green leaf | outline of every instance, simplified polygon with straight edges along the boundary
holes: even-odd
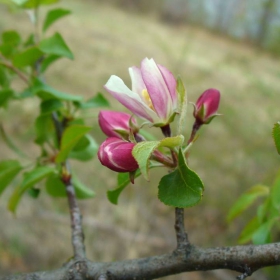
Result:
[[[275,122],[272,133],[274,141],[278,154],[280,154],[280,122],[277,122],[276,124]]]
[[[58,91],[55,89],[45,84],[41,81],[39,79],[35,79],[33,90],[33,93],[39,96],[42,100],[56,99],[68,101],[81,101],[83,98],[81,96],[68,94],[63,92]]]
[[[12,0],[15,2],[19,2],[21,6],[22,6],[27,9],[37,8],[38,7],[42,5],[50,5],[58,2],[60,0]]]
[[[184,155],[180,147],[178,158],[178,167],[171,173],[162,177],[162,178],[159,184],[159,188],[158,197],[163,203],[167,205],[181,208],[190,207],[195,205],[201,200],[204,187],[202,182],[198,175],[187,166]]]
[[[2,194],[2,193],[5,189],[12,181],[16,176],[22,169],[22,168],[20,164],[17,160],[5,160],[0,162],[0,194]]]
[[[84,135],[70,153],[69,156],[70,158],[77,159],[82,161],[86,161],[92,159],[97,153],[99,145],[98,147],[98,145],[92,137],[88,134],[86,135]]]
[[[6,133],[2,124],[0,124],[0,134],[3,140],[7,146],[19,156],[25,158],[28,156],[14,144],[12,140]]]
[[[0,65],[0,86],[4,87],[2,88],[9,87],[10,83],[10,78],[8,74],[8,72],[6,68]]]
[[[103,93],[96,93],[98,94],[94,97],[90,99],[85,102],[78,102],[74,104],[79,108],[84,109],[85,109],[101,107],[109,107],[110,105],[108,101],[102,94]]]
[[[273,218],[269,220],[261,225],[254,233],[252,237],[252,240],[254,244],[262,244],[269,243],[271,238],[271,234],[272,228],[278,220],[278,218]]]
[[[13,58],[13,62],[14,66],[18,67],[33,66],[40,57],[42,57],[43,53],[36,47],[31,47],[21,52],[16,54]]]
[[[56,162],[59,163],[65,161],[72,149],[75,147],[82,137],[92,129],[92,127],[80,125],[74,125],[67,127],[63,133],[62,137],[61,142],[60,150],[56,158]]]
[[[66,195],[66,189],[64,184],[61,180],[58,174],[53,173],[49,175],[46,181],[45,187],[48,194],[53,197],[65,197]]]
[[[267,196],[269,193],[269,187],[262,185],[256,185],[251,188],[240,197],[231,208],[229,213],[227,217],[227,221],[230,222],[235,218],[238,216],[253,204],[256,199],[263,196]]]
[[[273,185],[271,189],[271,195],[270,193],[271,201],[272,203],[275,208],[279,210],[280,206],[280,174],[278,174],[278,175],[275,179]]]
[[[43,61],[41,64],[41,72],[43,72],[44,73],[48,68],[51,64],[60,58],[61,58],[60,56],[56,55],[48,55]]]
[[[5,87],[9,86],[10,82],[9,76],[7,72],[7,69],[0,64],[0,86]]]
[[[117,188],[116,188],[113,190],[111,190],[107,191],[107,197],[109,201],[113,204],[117,205],[118,203],[118,199],[120,195],[125,188],[130,182],[130,177],[129,173],[118,173],[118,180]],[[138,169],[134,177],[135,178],[139,177],[141,174],[140,170]]]
[[[39,49],[43,52],[47,54],[49,54],[61,56],[66,57],[70,59],[73,59],[74,57],[71,51],[65,42],[62,37],[59,33],[55,33],[52,37],[42,40],[39,45]]]
[[[49,99],[51,100],[46,100],[41,103],[40,107],[41,111],[41,115],[51,114],[52,112],[60,110],[62,107],[63,109],[63,103],[60,101],[56,99]]]
[[[2,42],[11,46],[12,47],[18,47],[21,42],[21,38],[18,32],[14,30],[10,30],[2,33]]]
[[[249,242],[251,240],[254,233],[259,227],[260,225],[258,221],[258,217],[254,217],[245,227],[241,233],[239,237],[238,242],[242,244]]]
[[[142,173],[146,180],[149,180],[148,170],[149,164],[149,159],[154,151],[158,148],[163,147],[174,148],[182,145],[184,141],[184,137],[181,135],[177,135],[179,136],[171,137],[167,137],[160,141],[145,141],[137,143],[134,147],[132,151],[132,153],[137,162]]]
[[[32,35],[31,33],[23,44],[24,47],[30,47],[36,45],[35,35],[32,33]]]
[[[11,31],[6,31],[2,33],[2,43],[0,46],[0,54],[1,52],[3,56],[10,59],[16,52],[19,45],[21,41],[20,35],[15,31],[13,30],[9,30]]]
[[[43,31],[45,32],[54,22],[63,17],[71,13],[71,11],[69,10],[58,8],[48,11],[48,12],[43,25]]]
[[[31,188],[36,184],[48,176],[55,171],[55,167],[43,166],[39,166],[28,172],[24,173],[22,182],[14,191],[8,202],[8,208],[11,212],[15,213],[18,204],[24,192]]]
[[[35,199],[39,197],[40,191],[41,190],[36,188],[32,188],[27,191],[27,192],[31,197]]]
[[[76,195],[78,199],[84,199],[91,198],[95,196],[95,192],[87,187],[73,174],[72,178],[72,182],[75,189]]]
[[[36,134],[35,143],[39,144],[39,145],[44,143],[48,141],[51,138],[54,131],[54,128],[52,120],[50,115],[43,114],[45,115],[40,115],[36,118],[35,123],[35,132]]]
[[[4,90],[0,90],[0,107],[6,107],[9,99],[12,99],[10,98],[14,97],[14,92],[10,89],[2,89]]]

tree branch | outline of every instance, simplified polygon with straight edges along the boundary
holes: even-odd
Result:
[[[66,186],[66,190],[70,212],[71,221],[72,235],[72,243],[74,251],[74,257],[76,260],[79,259],[83,259],[86,257],[85,254],[84,235],[82,225],[82,216],[80,212],[80,210],[78,206],[74,187],[71,181],[71,177],[70,176],[69,180],[64,182],[65,186]]]
[[[99,263],[91,262],[85,259],[81,261],[72,261],[61,268],[53,271],[24,274],[8,276],[0,278],[2,280],[27,280],[31,279],[42,280],[58,279],[63,280],[77,279],[99,280],[97,279],[120,280],[126,280],[133,279],[137,280],[144,279],[155,279],[184,272],[197,271],[203,271],[219,269],[229,269],[243,273],[238,279],[244,279],[255,271],[261,268],[280,264],[280,243],[273,243],[264,245],[253,245],[226,247],[210,248],[206,249],[192,246],[166,254],[152,257],[117,262],[107,263]]]
[[[72,233],[72,243],[74,254],[74,259],[77,260],[85,259],[86,256],[85,253],[84,236],[82,224],[82,217],[77,201],[74,187],[72,183],[71,169],[68,161],[66,160],[65,162],[61,163],[62,169],[61,179],[66,187],[66,191],[70,213]],[[52,119],[55,127],[56,133],[57,138],[60,146],[60,144],[63,132],[65,128],[63,122],[59,120],[56,112],[52,112]]]
[[[184,223],[184,209],[182,208],[175,208],[175,227],[177,243],[177,249],[180,250],[189,247],[190,245],[188,238],[188,236],[185,230]]]

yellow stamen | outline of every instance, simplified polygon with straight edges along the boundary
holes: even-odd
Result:
[[[148,89],[143,89],[142,91],[142,95],[146,103],[149,107],[151,109],[154,111],[155,111],[154,107],[151,100],[150,96],[147,90]]]

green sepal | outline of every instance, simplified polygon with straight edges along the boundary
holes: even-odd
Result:
[[[187,111],[187,104],[188,106],[187,98],[187,94],[183,83],[180,77],[178,77],[177,80],[177,84],[176,89],[178,97],[179,118],[178,125],[178,130],[177,128],[178,134],[182,134],[185,129],[186,125]]]
[[[191,207],[197,204],[201,200],[204,188],[203,184],[201,180],[197,174],[187,166],[184,155],[180,147],[178,157],[178,167],[174,171],[169,174],[165,175],[161,180],[158,187],[159,188],[158,197],[164,204],[171,206],[180,208]]]

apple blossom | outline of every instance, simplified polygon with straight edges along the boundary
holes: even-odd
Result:
[[[153,125],[161,127],[167,125],[172,121],[176,112],[177,104],[176,81],[172,73],[163,66],[156,64],[154,60],[146,58],[142,60],[140,68],[134,66],[129,68],[129,72],[132,82],[132,90],[129,89],[119,77],[112,75],[104,87],[107,91],[134,114],[152,123]]]
[[[135,145],[134,143],[128,142],[116,137],[108,137],[100,146],[98,152],[98,157],[102,165],[103,165],[114,171],[119,172],[132,172],[138,169],[138,165],[136,161],[132,155],[132,150]]]
[[[198,99],[195,105],[194,112],[193,114],[199,124],[209,124],[214,117],[218,115],[217,112],[219,106],[220,98],[220,94],[219,90],[212,88],[210,88],[202,93],[200,97]]]
[[[109,137],[115,137],[128,139],[129,134],[131,129],[133,133],[137,133],[138,131],[136,120],[130,115],[126,113],[113,111],[105,110],[101,110],[98,116],[98,119],[99,125],[104,134],[108,136]],[[130,123],[131,125],[133,127],[130,127]]]

